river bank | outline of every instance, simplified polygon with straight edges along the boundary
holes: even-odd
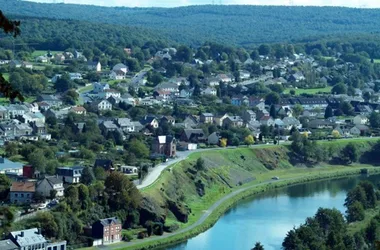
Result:
[[[222,198],[212,205],[208,210],[204,212],[200,219],[196,222],[171,234],[165,234],[162,236],[156,236],[140,240],[118,244],[113,246],[105,247],[108,249],[147,249],[159,247],[163,247],[186,240],[205,231],[214,225],[219,218],[229,209],[239,201],[253,195],[261,193],[277,188],[315,181],[321,180],[341,178],[348,176],[356,175],[360,174],[360,169],[366,167],[372,175],[373,174],[380,173],[380,168],[362,165],[361,166],[349,167],[335,167],[321,170],[317,172],[303,172],[303,174],[307,176],[289,177],[289,178],[276,181],[270,181],[238,188]]]

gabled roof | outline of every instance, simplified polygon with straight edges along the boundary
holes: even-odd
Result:
[[[0,241],[0,249],[3,250],[10,250],[19,249],[19,247],[10,240],[6,239],[8,240],[4,240]]]
[[[100,219],[99,222],[104,226],[108,226],[114,224],[121,224],[121,223],[117,217],[112,217],[110,218]]]
[[[64,182],[55,176],[51,176],[49,177],[45,177],[44,179],[40,180],[37,182],[36,186],[39,186],[42,182],[46,181],[53,189],[54,185],[60,184],[64,184],[62,183]]]
[[[10,192],[35,192],[35,183],[33,182],[13,182],[11,188],[10,187]]]
[[[113,164],[112,160],[106,159],[96,159],[94,166],[95,167],[102,167],[107,170],[113,168]]]

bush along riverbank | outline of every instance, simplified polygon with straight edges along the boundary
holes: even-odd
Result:
[[[149,249],[168,246],[173,244],[178,243],[195,236],[205,231],[214,225],[221,216],[229,209],[236,205],[236,203],[248,197],[269,191],[278,188],[305,183],[308,182],[321,180],[342,178],[361,174],[361,167],[343,167],[338,170],[329,170],[325,172],[316,172],[305,177],[296,177],[291,179],[281,180],[276,182],[264,183],[254,185],[240,188],[231,193],[221,200],[213,210],[205,214],[204,220],[200,223],[196,223],[180,230],[173,234],[165,234],[166,238],[158,237],[149,238],[142,242],[134,242],[130,245],[119,249],[132,249],[136,250],[143,249]],[[380,168],[372,167],[366,167],[371,174],[380,174]]]

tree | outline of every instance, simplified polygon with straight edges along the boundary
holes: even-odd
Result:
[[[45,173],[46,169],[46,158],[44,154],[44,150],[42,149],[37,149],[32,152],[32,153],[28,155],[28,163],[32,165],[34,169],[40,171],[41,173]]]
[[[334,139],[339,139],[341,136],[339,132],[340,131],[334,130],[333,130],[331,134]]]
[[[294,105],[293,109],[293,113],[294,117],[298,118],[302,113],[304,109],[302,105],[298,104]]]
[[[265,98],[265,104],[270,105],[275,104],[279,104],[280,102],[280,97],[278,93],[272,92],[270,93],[268,93]]]
[[[362,221],[365,217],[365,213],[363,205],[358,201],[356,201],[351,205],[349,206],[346,212],[347,216],[346,217],[348,222]]]
[[[349,164],[350,164],[357,161],[359,156],[359,153],[357,147],[354,143],[350,142],[345,146],[341,152],[341,159],[348,163]]]
[[[148,158],[149,154],[149,148],[141,141],[137,139],[131,139],[133,140],[128,143],[127,143],[125,147],[129,152],[129,153],[133,153],[137,158],[141,159]]]
[[[198,171],[203,171],[205,169],[205,165],[204,161],[202,157],[199,157],[197,160],[197,161],[195,165],[195,169]]]
[[[177,51],[176,56],[179,61],[186,62],[191,62],[193,53],[191,49],[189,47],[182,45],[178,47]]]
[[[9,33],[16,37],[20,34],[21,31],[19,25],[20,27],[20,22],[18,21],[13,21],[9,19],[0,11],[0,28],[7,34]],[[11,84],[7,81],[5,79],[1,73],[0,74],[0,92],[3,96],[12,100],[16,98],[17,98],[21,101],[24,101],[24,98],[19,91],[14,89]]]
[[[258,50],[260,55],[266,56],[270,54],[271,52],[271,47],[269,45],[265,44],[261,45],[260,45]]]
[[[256,242],[255,246],[250,250],[264,250],[264,249],[263,245],[259,242]]]
[[[254,142],[254,137],[251,135],[249,135],[245,137],[244,142],[246,145],[250,145],[254,144],[255,140]]]
[[[0,199],[3,200],[7,198],[9,191],[9,189],[11,184],[11,180],[4,174],[0,174]]]
[[[369,118],[369,122],[372,128],[380,128],[380,113],[374,112],[372,112]]]
[[[340,108],[343,113],[344,114],[350,116],[354,115],[354,109],[353,107],[349,102],[345,101],[340,103]]]
[[[324,114],[325,119],[329,118],[333,116],[333,111],[331,107],[332,106],[327,106],[325,110],[325,116]]]
[[[95,178],[92,168],[91,168],[87,166],[83,169],[81,177],[81,182],[86,185],[90,185],[94,180],[95,182]]]
[[[65,73],[66,74],[62,74],[58,79],[55,84],[55,87],[58,92],[62,92],[62,93],[66,91],[75,87],[75,85],[73,81],[70,78],[69,74]]]
[[[13,142],[9,142],[5,147],[5,151],[6,157],[9,157],[7,158],[14,156],[18,154],[18,148],[17,144]]]
[[[75,211],[78,207],[79,195],[78,190],[76,186],[69,186],[69,187],[65,189],[64,194],[65,200],[67,204],[71,207],[71,209]]]
[[[274,119],[276,119],[277,115],[277,111],[275,106],[273,103],[270,107],[270,116]]]
[[[331,93],[334,94],[346,94],[347,92],[347,86],[343,83],[339,83],[337,84],[332,88]]]
[[[221,138],[220,141],[220,146],[222,147],[226,147],[227,145],[227,139],[225,138]]]

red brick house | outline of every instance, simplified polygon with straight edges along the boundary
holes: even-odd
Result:
[[[122,238],[121,234],[122,230],[122,225],[120,221],[119,221],[117,217],[114,217],[110,218],[100,219],[92,225],[92,236],[95,240],[96,241],[100,241],[101,239],[101,245],[104,245],[116,243],[120,242]]]
[[[152,143],[152,153],[158,155],[164,155],[167,157],[174,157],[176,154],[176,139],[172,136],[159,136],[155,138]]]

